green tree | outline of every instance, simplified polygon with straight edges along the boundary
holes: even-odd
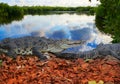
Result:
[[[23,16],[24,12],[22,8],[17,6],[10,6],[4,3],[0,3],[0,24],[5,24],[9,23],[13,20],[19,20],[23,18]]]
[[[106,33],[109,33],[113,35],[114,36],[112,36],[114,40],[112,41],[115,42],[120,42],[120,24],[119,26],[120,22],[120,0],[100,0],[101,3],[98,7],[96,13],[96,25],[98,28]]]

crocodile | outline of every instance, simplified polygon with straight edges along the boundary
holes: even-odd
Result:
[[[58,40],[49,39],[44,37],[40,37],[28,36],[24,36],[26,37],[14,38],[8,38],[4,39],[1,41],[0,42],[0,52],[4,53],[11,57],[16,58],[17,55],[23,55],[21,56],[31,55],[35,55],[39,57],[40,59],[44,59],[48,58],[44,56],[43,53],[45,52],[49,52],[56,53],[61,52],[68,48],[73,47],[79,46],[80,45],[86,42],[84,41],[74,41],[66,39]]]
[[[98,45],[95,49],[88,51],[81,52],[75,53],[55,53],[57,57],[61,58],[70,59],[84,58],[85,59],[94,59],[107,56],[108,55],[110,55],[120,60],[120,43],[108,44],[104,44],[102,43]]]

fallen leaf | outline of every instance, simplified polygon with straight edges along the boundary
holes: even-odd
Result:
[[[104,81],[100,80],[97,84],[104,84]]]
[[[97,84],[96,81],[88,81],[88,84]]]

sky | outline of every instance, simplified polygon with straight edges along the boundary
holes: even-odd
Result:
[[[7,4],[12,5],[27,6],[34,6],[38,5],[43,6],[65,6],[69,7],[84,6],[95,6],[100,3],[98,2],[100,1],[95,0],[91,0],[91,2],[88,1],[90,0],[0,0],[0,2],[9,3]]]

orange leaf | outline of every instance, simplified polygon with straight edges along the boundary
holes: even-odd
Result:
[[[85,63],[80,66],[84,69],[87,69],[89,64],[87,63]]]

